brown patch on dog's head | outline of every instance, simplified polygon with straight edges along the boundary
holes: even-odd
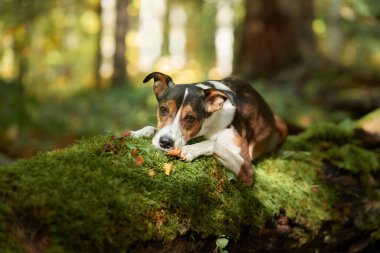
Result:
[[[172,123],[177,113],[177,109],[178,110],[176,101],[172,100],[168,100],[163,102],[159,105],[157,112],[157,117],[158,121],[157,128],[160,129]]]
[[[158,100],[159,99],[163,96],[163,95],[167,89],[174,86],[174,82],[173,82],[171,77],[165,74],[158,72],[152,72],[144,78],[143,83],[145,83],[149,81],[153,78],[154,80],[153,90]]]
[[[182,132],[184,139],[186,142],[197,135],[199,132],[201,128],[202,124],[202,120],[203,118],[201,114],[200,116],[198,111],[197,113],[192,106],[188,104],[182,108],[181,112],[181,121],[180,121]]]

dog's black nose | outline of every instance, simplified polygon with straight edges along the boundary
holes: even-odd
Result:
[[[159,143],[161,147],[165,149],[169,149],[173,147],[174,147],[174,141],[170,138],[167,136],[163,136],[159,139]]]

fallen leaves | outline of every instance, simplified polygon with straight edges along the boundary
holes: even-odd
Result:
[[[173,167],[173,162],[167,162],[169,163],[164,163],[163,166],[164,173],[168,176],[172,173],[174,166]],[[150,170],[149,168],[148,175],[149,177],[153,178],[155,175],[156,174],[153,168],[151,168]]]
[[[148,176],[152,178],[155,176],[155,172],[154,169],[149,169]]]
[[[145,162],[144,158],[142,157],[144,156],[137,156],[135,159],[135,164],[138,166],[140,166],[144,164]]]
[[[143,156],[138,152],[141,151],[137,148],[133,146],[131,146],[130,149],[132,150],[131,154],[134,160],[136,165],[139,166],[143,165],[145,162],[144,156]],[[171,176],[170,175],[173,171],[174,165],[173,167],[173,162],[167,162],[163,164],[162,168],[167,176]],[[173,149],[168,152],[168,155],[172,156],[176,156],[180,154],[182,150],[178,149]],[[151,167],[148,172],[148,176],[151,178],[153,178],[156,174],[153,167]],[[148,165],[150,162],[150,160],[148,156],[147,159]]]
[[[163,168],[164,171],[167,176],[169,176],[171,173],[173,169],[173,162],[168,162],[170,163],[164,163]]]
[[[138,155],[138,149],[136,148],[132,150],[132,156],[135,160],[135,164],[138,166],[140,166],[144,164],[145,162],[144,157],[140,155]]]
[[[172,149],[166,152],[168,153],[165,153],[169,156],[171,156],[175,157],[180,155],[182,150],[180,149]]]
[[[104,145],[104,150],[105,152],[114,153],[118,151],[118,148],[116,147],[117,146],[111,143],[108,143]]]

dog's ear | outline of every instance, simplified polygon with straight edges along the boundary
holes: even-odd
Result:
[[[156,95],[157,98],[163,97],[162,96],[167,89],[174,86],[174,84],[171,77],[165,74],[158,72],[152,72],[144,78],[143,83],[145,83],[149,81],[153,78],[154,80],[153,90]]]
[[[215,89],[209,89],[205,90],[205,92],[206,96],[205,101],[205,108],[207,112],[212,113],[222,109],[224,103],[228,98],[233,106],[234,105],[235,105],[234,101],[234,97],[235,95],[232,91],[228,91]]]

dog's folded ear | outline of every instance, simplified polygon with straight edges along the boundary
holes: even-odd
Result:
[[[210,113],[216,112],[222,108],[224,103],[228,98],[232,105],[235,105],[234,100],[234,96],[235,96],[234,92],[231,91],[221,90],[210,88],[212,89],[209,89],[205,90],[206,97],[205,102],[206,111]]]
[[[144,78],[143,83],[145,83],[149,81],[153,78],[154,79],[154,83],[153,90],[156,95],[157,98],[161,98],[165,91],[169,88],[174,86],[174,82],[173,82],[171,77],[165,74],[158,72],[152,72]]]

